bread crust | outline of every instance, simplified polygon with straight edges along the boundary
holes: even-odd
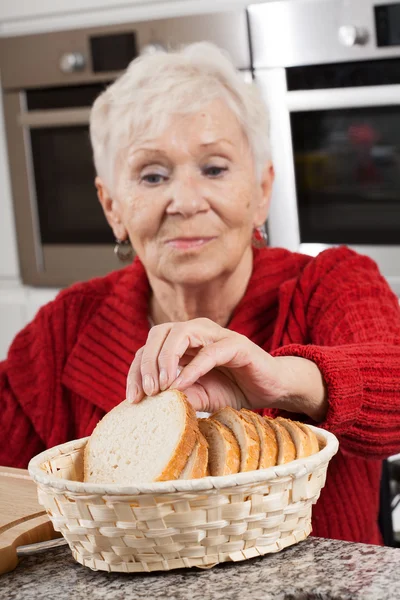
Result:
[[[245,472],[253,470],[257,470],[259,462],[260,452],[260,441],[255,427],[253,423],[246,420],[240,412],[230,407],[225,407],[214,414],[213,414],[211,418],[218,421],[230,429],[235,436],[240,447],[241,457],[240,471]],[[244,441],[239,439],[235,434],[232,427],[228,424],[234,421],[243,429]]]
[[[301,429],[296,422],[286,418],[276,417],[276,422],[280,423],[288,432],[295,446],[296,450],[296,459],[304,458],[311,454],[311,443],[309,438],[306,432]]]
[[[316,453],[320,450],[319,446],[319,442],[317,437],[315,434],[306,424],[299,422],[296,421],[297,426],[301,428],[308,437],[309,438],[310,454],[311,455]]]
[[[197,457],[191,473],[191,478],[194,479],[205,477],[207,473],[208,465],[208,445],[207,441],[200,431],[198,433],[198,442]]]
[[[200,442],[197,439],[196,442],[191,454],[190,454],[188,458],[185,466],[180,475],[179,479],[190,479],[191,477],[192,470],[197,459]]]
[[[296,451],[295,446],[288,432],[283,425],[278,422],[277,419],[273,419],[267,416],[263,417],[266,421],[274,430],[278,444],[278,452],[277,465],[284,464],[296,459]]]
[[[198,431],[195,445],[193,450],[189,457],[183,470],[181,473],[180,478],[185,480],[204,477],[207,473],[208,457],[208,444],[203,435]]]
[[[240,449],[237,441],[231,430],[219,422],[210,418],[205,418],[198,421],[200,430],[201,432],[209,443],[208,462],[208,474],[212,476],[226,475],[238,473],[240,468]],[[211,449],[211,444],[208,435],[211,428],[220,436],[224,444],[225,454],[225,459],[223,462],[223,471],[216,473],[212,471],[210,459]]]
[[[269,427],[264,419],[259,414],[247,409],[241,409],[241,413],[247,420],[251,420],[255,427],[260,440],[260,455],[258,469],[264,469],[277,464],[278,452],[278,445],[274,431]]]
[[[185,394],[177,390],[171,390],[178,396],[184,407],[186,415],[186,421],[184,430],[170,460],[160,475],[154,481],[169,481],[179,478],[195,445],[199,431],[196,414],[192,406],[187,399]]]

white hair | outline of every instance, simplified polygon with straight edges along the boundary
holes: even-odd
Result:
[[[111,191],[113,187],[113,178],[117,153],[142,136],[152,137],[162,133],[172,115],[197,112],[215,98],[223,99],[236,115],[243,128],[253,154],[257,176],[260,176],[266,163],[270,159],[269,126],[268,111],[255,84],[245,82],[243,75],[235,69],[230,59],[216,45],[206,42],[189,45],[173,52],[160,52],[135,58],[122,75],[97,97],[92,107],[90,117],[90,134],[96,171]]]

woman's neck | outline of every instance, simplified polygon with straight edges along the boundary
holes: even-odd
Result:
[[[167,322],[181,322],[201,317],[210,319],[223,327],[227,326],[236,307],[244,295],[252,272],[253,262],[252,249],[245,253],[235,272],[222,275],[217,279],[195,286],[186,286],[179,284],[175,284],[156,279],[150,277],[150,283],[153,293],[150,300],[149,313],[152,322],[157,325]]]

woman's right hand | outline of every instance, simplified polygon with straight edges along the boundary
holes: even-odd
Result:
[[[150,396],[169,388],[175,388],[185,392],[196,411],[213,412],[225,406],[232,406],[238,409],[243,407],[255,409],[274,407],[306,413],[313,417],[321,412],[325,401],[322,377],[316,365],[305,359],[296,357],[274,357],[242,335],[222,327],[208,319],[201,318],[179,323],[168,323],[151,328],[145,347],[139,350],[130,368],[127,385],[127,399],[138,402],[146,395]],[[183,369],[177,377],[178,366]],[[311,394],[322,395],[315,398]]]

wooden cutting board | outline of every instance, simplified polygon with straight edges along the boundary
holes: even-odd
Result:
[[[24,545],[45,541],[60,537],[60,533],[54,531],[53,527],[42,506],[37,501],[37,487],[35,483],[30,477],[27,470],[0,466],[0,574],[10,571],[18,565],[17,547]]]

